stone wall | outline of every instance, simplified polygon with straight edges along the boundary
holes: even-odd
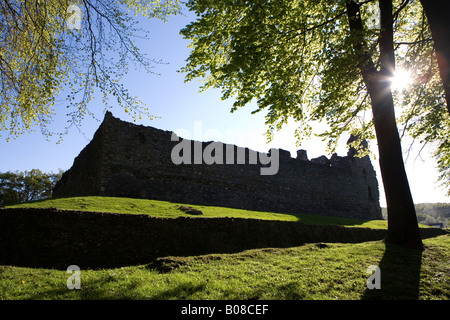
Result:
[[[168,256],[185,256],[215,253],[232,253],[255,248],[300,246],[306,243],[330,242],[354,243],[367,241],[382,240],[385,236],[386,230],[351,227],[308,225],[299,222],[230,218],[155,218],[143,215],[120,214],[73,211],[66,211],[55,209],[17,208],[13,209],[0,209],[0,265],[12,265],[32,267],[57,268],[65,269],[70,265],[78,265],[81,269],[117,267],[149,263],[156,258]],[[420,230],[423,238],[447,234],[442,229],[429,228]]]
[[[343,157],[333,155],[330,160],[324,157],[308,160],[305,150],[299,150],[297,158],[291,158],[290,153],[284,150],[276,150],[279,154],[279,171],[274,175],[261,175],[261,168],[268,167],[259,161],[255,164],[251,164],[251,155],[256,155],[258,160],[265,154],[231,145],[224,145],[223,163],[233,150],[234,164],[174,164],[171,158],[172,149],[178,145],[180,141],[172,141],[172,132],[165,131],[150,127],[128,123],[114,117],[108,111],[104,120],[91,141],[75,160],[71,169],[66,172],[54,189],[53,196],[58,197],[97,195],[104,196],[136,197],[195,204],[221,206],[254,210],[294,213],[308,213],[370,219],[381,219],[378,184],[375,173],[369,158],[356,158],[350,155]],[[203,151],[211,142],[188,141],[194,147],[200,145]],[[243,164],[237,164],[237,158],[241,151],[245,151],[245,160]]]

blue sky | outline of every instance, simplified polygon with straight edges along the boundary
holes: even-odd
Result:
[[[129,73],[123,80],[132,95],[137,96],[146,103],[153,115],[160,117],[151,121],[142,121],[136,123],[176,132],[182,137],[205,141],[218,140],[265,152],[272,147],[280,148],[291,151],[291,155],[295,158],[297,149],[293,132],[295,124],[291,125],[275,136],[274,141],[268,146],[263,134],[267,128],[264,123],[264,113],[250,114],[257,106],[250,105],[240,109],[234,113],[230,113],[233,100],[221,101],[220,90],[209,90],[199,94],[200,81],[184,83],[184,74],[178,72],[184,65],[189,53],[188,42],[179,35],[179,30],[193,20],[193,15],[174,16],[166,23],[159,21],[146,22],[141,26],[150,31],[149,40],[138,42],[143,53],[156,60],[162,59],[166,64],[157,65],[154,70],[158,75],[148,74],[144,71],[131,69]],[[6,143],[4,132],[0,140],[0,172],[20,170],[29,170],[36,168],[46,172],[70,169],[74,159],[89,142],[101,122],[86,117],[82,128],[83,134],[74,128],[60,144],[56,144],[56,138],[47,142],[38,129],[35,133],[23,135]],[[439,188],[435,182],[438,177],[434,160],[429,157],[430,149],[424,149],[421,154],[423,161],[417,157],[417,150],[412,152],[406,164],[408,176],[415,203],[432,202],[450,202],[450,198],[445,196],[445,191]],[[325,154],[325,144],[316,138],[303,144],[300,148],[307,150],[310,159]],[[103,119],[104,108],[100,98],[91,102],[90,109],[99,119]],[[385,205],[383,188],[377,160],[372,159],[380,183],[381,205]],[[117,107],[112,110],[114,116],[126,121],[132,121],[131,117]],[[66,120],[64,116],[66,110],[61,110],[61,116],[55,118],[55,127],[63,128]],[[346,154],[345,139],[337,153],[342,156]],[[375,143],[372,150],[377,153]]]

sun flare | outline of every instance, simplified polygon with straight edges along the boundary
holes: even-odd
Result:
[[[394,91],[395,90],[401,91],[407,88],[411,83],[411,75],[409,71],[402,69],[397,69],[391,82],[391,87]]]

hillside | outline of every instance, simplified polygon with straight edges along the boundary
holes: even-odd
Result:
[[[432,226],[438,223],[442,223],[444,228],[450,227],[450,203],[424,203],[415,205],[417,218],[418,222],[423,225]],[[387,212],[386,208],[382,208],[383,219],[387,219]]]
[[[322,215],[306,214],[288,214],[269,212],[264,212],[222,207],[192,205],[187,204],[153,200],[113,197],[105,197],[90,196],[86,197],[57,198],[9,206],[11,208],[25,207],[38,208],[56,208],[64,210],[73,210],[103,212],[135,214],[146,214],[154,217],[173,218],[181,217],[212,218],[216,217],[247,218],[268,220],[297,221],[308,224],[329,225],[340,225],[350,227],[363,227],[381,229],[387,228],[387,223],[383,220],[369,220],[335,217]],[[202,215],[193,215],[179,209],[183,206],[190,207],[201,211]]]
[[[224,217],[290,221],[297,221],[308,224],[327,225],[339,225],[349,227],[362,227],[378,229],[387,229],[387,220],[386,208],[382,208],[382,213],[384,220],[372,220],[345,218],[324,215],[306,214],[298,214],[266,212],[221,207],[194,205],[155,200],[129,198],[113,197],[85,196],[87,197],[76,197],[48,199],[8,206],[10,208],[28,207],[33,208],[56,208],[64,210],[74,210],[134,214],[144,214],[155,217],[171,218],[184,217],[188,216],[202,218],[217,218]],[[450,226],[450,204],[433,203],[417,204],[416,206],[418,221],[421,228],[432,226],[433,223],[440,222],[444,223],[444,228]],[[187,212],[179,209],[184,206],[198,210],[203,214],[197,215]]]

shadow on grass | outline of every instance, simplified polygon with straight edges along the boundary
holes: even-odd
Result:
[[[387,300],[417,300],[419,296],[420,280],[420,273],[422,261],[422,251],[418,250],[409,249],[398,246],[386,244],[386,248],[383,256],[379,264],[381,279],[381,289],[370,289],[366,288],[362,298],[364,300],[378,299]]]

